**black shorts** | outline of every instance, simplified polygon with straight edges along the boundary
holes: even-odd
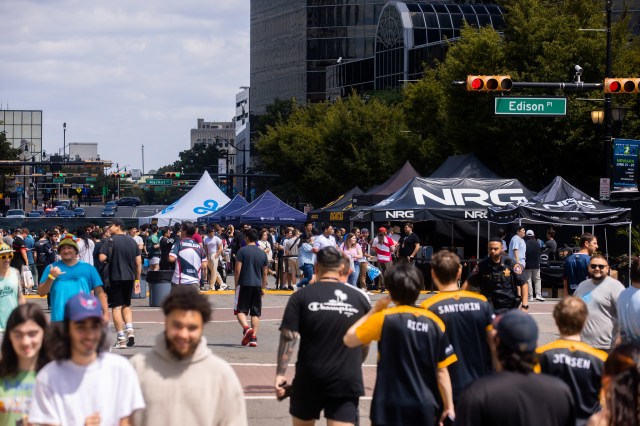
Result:
[[[359,397],[326,397],[320,394],[309,395],[305,395],[305,392],[296,392],[295,386],[291,394],[290,409],[289,411],[291,415],[302,420],[306,421],[320,418],[320,414],[323,409],[325,418],[336,421],[356,424],[358,416]]]
[[[262,299],[262,288],[259,286],[244,286],[240,285],[236,287],[235,294],[235,298],[234,315],[241,313],[252,316],[259,317],[261,316]]]
[[[114,308],[122,306],[131,306],[131,296],[133,289],[134,283],[133,279],[129,281],[112,281],[108,287],[107,291],[107,299],[109,308]]]

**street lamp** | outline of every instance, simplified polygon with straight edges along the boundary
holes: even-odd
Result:
[[[63,125],[63,163],[66,155],[66,122],[64,122]]]
[[[612,167],[613,152],[612,147],[612,97],[611,93],[604,93],[604,115],[603,119],[604,129],[605,169],[605,177],[609,179],[609,185],[611,185]],[[606,61],[605,78],[612,78],[612,53],[611,26],[612,0],[605,0],[606,20]]]

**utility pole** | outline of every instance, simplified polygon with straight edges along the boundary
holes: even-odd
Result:
[[[604,93],[604,119],[603,123],[604,127],[604,147],[605,153],[604,157],[605,167],[604,173],[606,178],[608,178],[610,187],[611,187],[612,168],[612,161],[613,157],[612,152],[612,93]],[[605,0],[606,14],[606,61],[605,78],[612,78],[612,53],[611,26],[612,0]]]

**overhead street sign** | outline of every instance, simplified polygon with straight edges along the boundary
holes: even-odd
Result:
[[[51,180],[53,180],[53,183],[65,183],[65,178],[63,177],[55,177]]]
[[[89,183],[90,182],[95,182],[98,180],[94,177],[86,177],[85,180],[85,182]]]
[[[495,115],[526,116],[565,116],[567,109],[567,98],[561,97],[516,97],[509,96],[505,97],[495,97]]]
[[[172,179],[148,179],[146,182],[147,185],[170,186],[172,185]]]

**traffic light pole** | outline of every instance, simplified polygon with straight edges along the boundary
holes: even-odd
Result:
[[[604,93],[604,119],[603,123],[604,127],[604,139],[603,143],[605,152],[604,159],[604,176],[609,179],[609,185],[611,188],[612,166],[613,157],[612,146],[612,93]],[[612,78],[612,53],[611,24],[612,0],[606,0],[606,61],[605,78]]]
[[[577,91],[586,90],[599,90],[603,89],[604,83],[567,82],[512,82],[512,88],[525,88],[544,89],[567,90],[573,90]],[[453,86],[466,86],[467,82],[463,80],[452,81]],[[509,92],[503,91],[494,91],[493,93],[499,93],[504,94]]]

